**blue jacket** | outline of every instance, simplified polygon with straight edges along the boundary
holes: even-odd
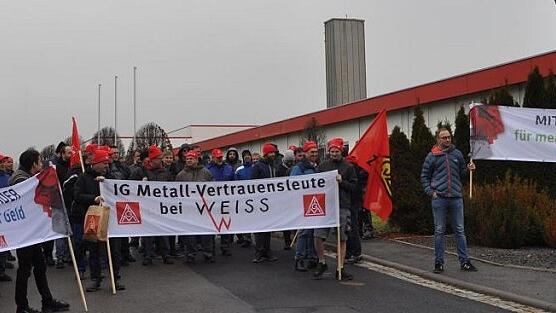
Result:
[[[215,162],[210,162],[207,168],[211,173],[213,177],[214,181],[233,181],[234,179],[234,173],[233,168],[229,165],[225,163],[223,163],[219,166],[214,163]]]
[[[444,151],[435,145],[427,156],[422,167],[421,178],[421,182],[427,195],[432,196],[433,192],[436,192],[437,196],[448,198],[462,198],[462,184],[461,180],[467,173],[467,167],[462,153],[453,146]]]
[[[299,162],[291,168],[290,172],[290,176],[297,176],[302,175],[313,174],[317,172],[316,168],[306,159],[303,159],[303,160]]]
[[[249,162],[250,163],[243,163],[243,165],[239,166],[236,171],[235,174],[235,180],[247,180],[251,179],[252,172],[253,168],[253,163]]]
[[[8,187],[9,185],[9,180],[10,176],[7,172],[1,171],[0,172],[0,188]]]

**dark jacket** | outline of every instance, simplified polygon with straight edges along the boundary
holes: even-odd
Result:
[[[239,166],[235,172],[235,175],[234,179],[237,180],[247,180],[251,179],[253,164],[254,163],[250,162],[245,163],[245,162],[240,166]]]
[[[464,158],[461,152],[453,146],[445,150],[441,150],[438,146],[434,146],[427,156],[423,164],[421,175],[421,183],[427,195],[431,196],[435,191],[438,197],[458,198],[462,198],[462,184],[461,180],[468,172]]]
[[[304,158],[299,162],[291,168],[289,175],[290,176],[296,176],[316,173],[317,171],[316,167],[308,160]]]
[[[130,174],[130,170],[129,169],[126,165],[119,161],[113,161],[110,165],[109,170],[111,179],[124,180],[130,179],[129,178]]]
[[[8,182],[10,186],[24,181],[32,176],[31,174],[21,169],[18,169],[13,173]]]
[[[226,155],[226,157],[225,162],[231,166],[233,170],[234,174],[236,171],[242,164],[241,160],[239,158],[239,153],[237,149],[233,147],[231,147],[227,150]],[[236,159],[233,161],[229,159],[229,156],[231,152],[235,152],[236,156]]]
[[[366,188],[367,180],[368,180],[368,176],[367,172],[357,165],[355,164],[351,164],[354,168],[357,178],[358,183],[357,183],[353,193],[352,194],[352,208],[354,212],[358,211],[362,208],[363,196],[363,192]]]
[[[271,178],[276,177],[276,170],[275,170],[273,161],[270,160],[266,158],[262,158],[257,162],[253,165],[253,171],[252,169],[251,179]]]
[[[146,171],[143,167],[143,166],[138,164],[134,164],[129,167],[130,176],[129,174],[129,180],[135,180],[139,181],[144,180],[142,179],[146,177]]]
[[[289,173],[291,169],[291,167],[286,166],[282,161],[276,168],[276,177],[282,177],[289,176]]]
[[[163,166],[161,168],[148,170],[146,172],[146,176],[149,182],[150,181],[174,181],[174,177],[170,171],[168,170]]]
[[[180,147],[180,148],[177,155],[178,156],[178,160],[174,161],[171,165],[169,170],[174,176],[178,174],[186,166],[185,163],[185,156],[184,158],[183,153],[187,148],[188,150],[189,146],[185,144]]]
[[[175,180],[178,181],[205,182],[214,180],[212,174],[205,168],[201,165],[197,165],[196,167],[192,168],[187,166],[176,176]]]
[[[0,188],[3,188],[9,186],[9,182],[10,176],[7,172],[3,171],[0,171]]]
[[[77,164],[67,172],[67,179],[63,182],[61,186],[64,199],[65,206],[68,211],[72,211],[71,210],[73,204],[74,194],[74,190],[75,184],[78,178],[82,173],[81,165]]]
[[[222,163],[219,167],[216,163],[212,162],[207,166],[207,168],[211,173],[213,177],[214,181],[233,181],[234,179],[234,173],[233,168],[229,165],[225,163]]]
[[[86,173],[79,175],[74,186],[73,203],[70,214],[70,218],[73,223],[83,223],[87,211],[89,206],[98,204],[93,200],[100,194],[99,182],[94,179],[99,176],[103,176],[91,169],[87,169]]]
[[[57,176],[60,183],[61,186],[68,177],[69,165],[69,159],[68,161],[64,161],[61,157],[57,156],[50,161],[56,166],[56,168]]]
[[[325,172],[329,171],[338,170],[338,172],[342,177],[342,181],[339,185],[339,201],[340,209],[346,209],[351,210],[352,207],[351,202],[352,193],[356,191],[357,185],[357,177],[354,169],[352,165],[342,158],[342,159],[338,161],[332,160],[327,160],[321,163],[318,167],[318,172]]]

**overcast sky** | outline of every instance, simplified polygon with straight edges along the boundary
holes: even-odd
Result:
[[[326,108],[324,41],[324,21],[336,16],[365,19],[368,97],[374,96],[556,49],[556,7],[553,0],[395,1],[388,0],[334,1],[315,0],[290,1],[132,0],[61,1],[20,0],[0,2],[0,152],[16,155],[32,144],[39,149],[70,136],[72,115],[77,118],[81,135],[89,139],[97,128],[97,84],[102,83],[102,126],[114,125],[114,75],[118,75],[118,127],[121,135],[132,136],[132,67],[138,65],[138,126],[152,120],[168,131],[190,124],[262,124]]]

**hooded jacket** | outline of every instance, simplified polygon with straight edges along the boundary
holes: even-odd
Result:
[[[18,169],[13,173],[8,182],[10,186],[24,181],[32,176],[31,174],[21,169]]]
[[[245,162],[240,166],[239,166],[235,172],[235,180],[247,180],[251,179],[253,164],[252,162]]]
[[[230,147],[227,151],[226,153],[226,157],[225,162],[231,166],[232,166],[233,172],[235,173],[236,171],[242,164],[241,160],[239,158],[239,154],[238,150],[234,147]],[[230,161],[229,156],[229,155],[231,152],[235,152],[236,156],[236,158],[234,161]]]
[[[161,164],[161,167],[156,169],[151,169],[146,171],[146,176],[149,182],[150,181],[174,181],[174,175],[167,169],[163,166]]]
[[[0,188],[3,188],[9,186],[9,182],[10,176],[6,171],[0,170]]]
[[[444,150],[437,146],[433,147],[425,159],[421,173],[421,182],[426,194],[431,196],[435,191],[438,197],[453,198],[462,198],[462,185],[461,180],[468,172],[464,158],[461,152],[452,145],[448,148]]]
[[[289,175],[292,176],[296,176],[309,174],[313,174],[317,172],[316,168],[308,159],[304,158],[290,169],[290,171]]]
[[[253,169],[251,175],[251,179],[271,178],[276,177],[276,171],[274,167],[274,161],[265,157],[261,159],[258,162],[253,165]]]
[[[178,181],[202,182],[212,181],[213,177],[211,173],[205,168],[201,165],[197,165],[196,167],[192,168],[187,166],[176,176],[175,180]]]
[[[183,156],[183,152],[190,147],[186,144],[185,144],[180,147],[180,148],[178,152],[178,160],[172,163],[169,169],[169,170],[174,176],[178,174],[185,166],[185,157]]]

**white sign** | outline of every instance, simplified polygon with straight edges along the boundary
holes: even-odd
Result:
[[[49,167],[39,174],[13,186],[0,189],[0,252],[24,247],[60,238],[66,237],[64,232],[68,230],[67,217],[63,212],[63,203],[54,167]]]
[[[504,160],[547,162],[556,162],[556,110],[511,107],[479,104],[472,106],[470,113],[471,130],[470,137],[471,154],[473,159]]]
[[[111,207],[108,233],[109,237],[216,234],[251,233],[295,229],[335,227],[339,224],[339,207],[338,184],[336,180],[336,171],[309,175],[253,180],[221,182],[162,182],[106,180],[100,184],[101,195],[104,199],[106,205]]]

